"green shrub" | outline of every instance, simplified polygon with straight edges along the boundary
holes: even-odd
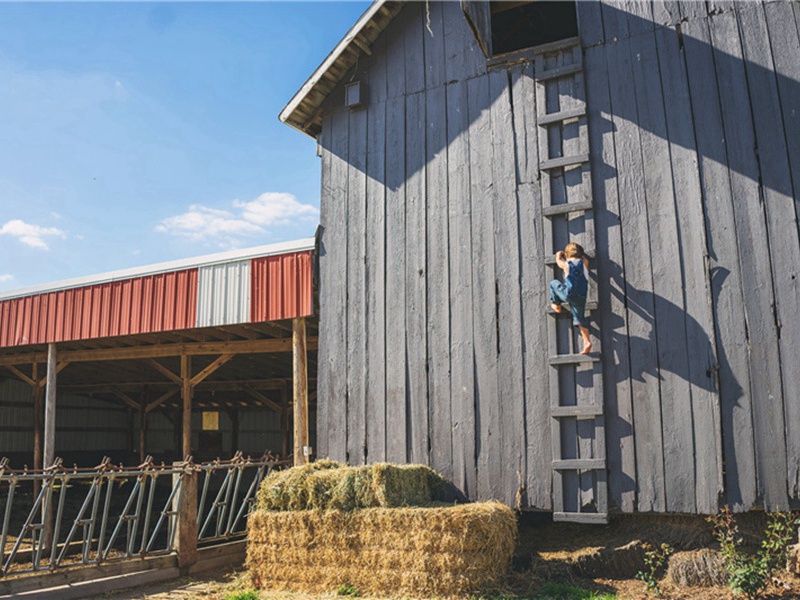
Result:
[[[726,570],[730,575],[729,586],[736,595],[741,594],[749,600],[759,598],[770,583],[773,572],[784,566],[788,548],[793,538],[795,517],[791,512],[783,513],[771,513],[767,515],[768,521],[764,539],[758,551],[753,554],[747,553],[743,548],[743,544],[735,518],[727,505],[716,515],[708,518],[714,526],[714,534],[721,548]]]
[[[664,571],[669,557],[675,551],[667,544],[663,544],[659,547],[655,547],[648,543],[644,543],[645,553],[644,560],[645,570],[638,572],[635,577],[640,580],[646,583],[647,590],[653,593],[657,597],[661,595],[659,580]]]
[[[616,600],[617,596],[614,594],[589,590],[578,586],[566,583],[550,581],[544,584],[538,591],[535,597],[540,600]]]

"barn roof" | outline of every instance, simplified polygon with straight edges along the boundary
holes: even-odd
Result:
[[[320,110],[322,103],[355,64],[362,54],[371,55],[370,47],[401,10],[405,2],[400,0],[375,0],[289,102],[279,115],[281,121],[308,135],[315,137],[320,133],[322,125]]]
[[[0,294],[0,348],[55,342],[83,340],[293,318],[312,314],[312,256],[315,240],[310,238],[292,242],[262,246],[73,279]]]

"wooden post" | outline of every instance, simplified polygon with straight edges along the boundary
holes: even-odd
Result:
[[[126,464],[131,461],[135,453],[135,444],[134,421],[134,412],[132,408],[128,406],[127,411],[128,432],[127,433],[127,455],[125,460]]]
[[[182,418],[182,458],[186,458],[192,454],[191,447],[191,423],[192,401],[191,368],[191,357],[187,355],[181,355],[182,398],[183,409]]]
[[[57,351],[54,343],[48,343],[48,350],[45,400],[44,423],[43,467],[47,468],[53,465],[55,457],[55,450],[54,446],[55,438],[56,396],[57,362]],[[52,511],[52,503],[43,515],[42,549],[49,550],[52,543],[53,534]]]
[[[146,443],[147,421],[147,413],[145,409],[145,405],[144,398],[142,398],[140,413],[139,443],[139,450],[140,464],[142,464],[146,457]]]
[[[38,364],[34,362],[32,369],[32,378],[35,383],[33,387],[34,415],[34,434],[33,465],[34,469],[42,469],[42,389],[39,380]],[[34,497],[38,496],[40,489],[40,481],[36,480],[33,485],[34,489]]]
[[[198,479],[196,471],[191,471],[173,475],[173,485],[177,477],[183,477],[182,490],[173,501],[173,509],[177,516],[175,541],[178,561],[178,566],[183,569],[197,562],[198,526],[197,518],[198,510],[197,483]],[[172,464],[178,466],[183,463],[179,461]]]
[[[307,348],[306,323],[304,318],[294,318],[293,323],[293,408],[294,430],[294,465],[308,464],[310,458],[308,449],[309,439],[308,414],[307,365]]]
[[[239,449],[239,415],[238,410],[234,408],[230,411],[229,415],[231,420],[232,429],[231,438],[231,458]]]
[[[47,371],[46,382],[45,405],[44,424],[43,467],[48,467],[52,465],[54,460],[55,423],[56,413],[56,403],[57,353],[55,343],[49,343],[48,348]]]
[[[292,440],[291,429],[289,425],[289,398],[288,383],[285,382],[281,389],[281,421],[282,443],[282,457],[287,457],[291,451],[292,445]]]

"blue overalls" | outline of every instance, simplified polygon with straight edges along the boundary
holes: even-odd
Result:
[[[569,272],[564,283],[554,279],[550,284],[550,299],[553,304],[569,303],[574,325],[588,327],[590,322],[584,315],[586,299],[588,292],[588,281],[585,274],[583,260],[568,259]]]

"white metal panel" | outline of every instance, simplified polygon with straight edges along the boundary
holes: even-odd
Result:
[[[251,260],[244,260],[236,262],[223,263],[200,268],[198,280],[198,296],[197,327],[217,326],[250,322],[250,280]]]
[[[306,238],[298,240],[230,251],[193,258],[116,271],[41,285],[0,293],[1,300],[98,284],[162,273],[201,267],[247,259],[312,250],[315,248],[315,238]]]

